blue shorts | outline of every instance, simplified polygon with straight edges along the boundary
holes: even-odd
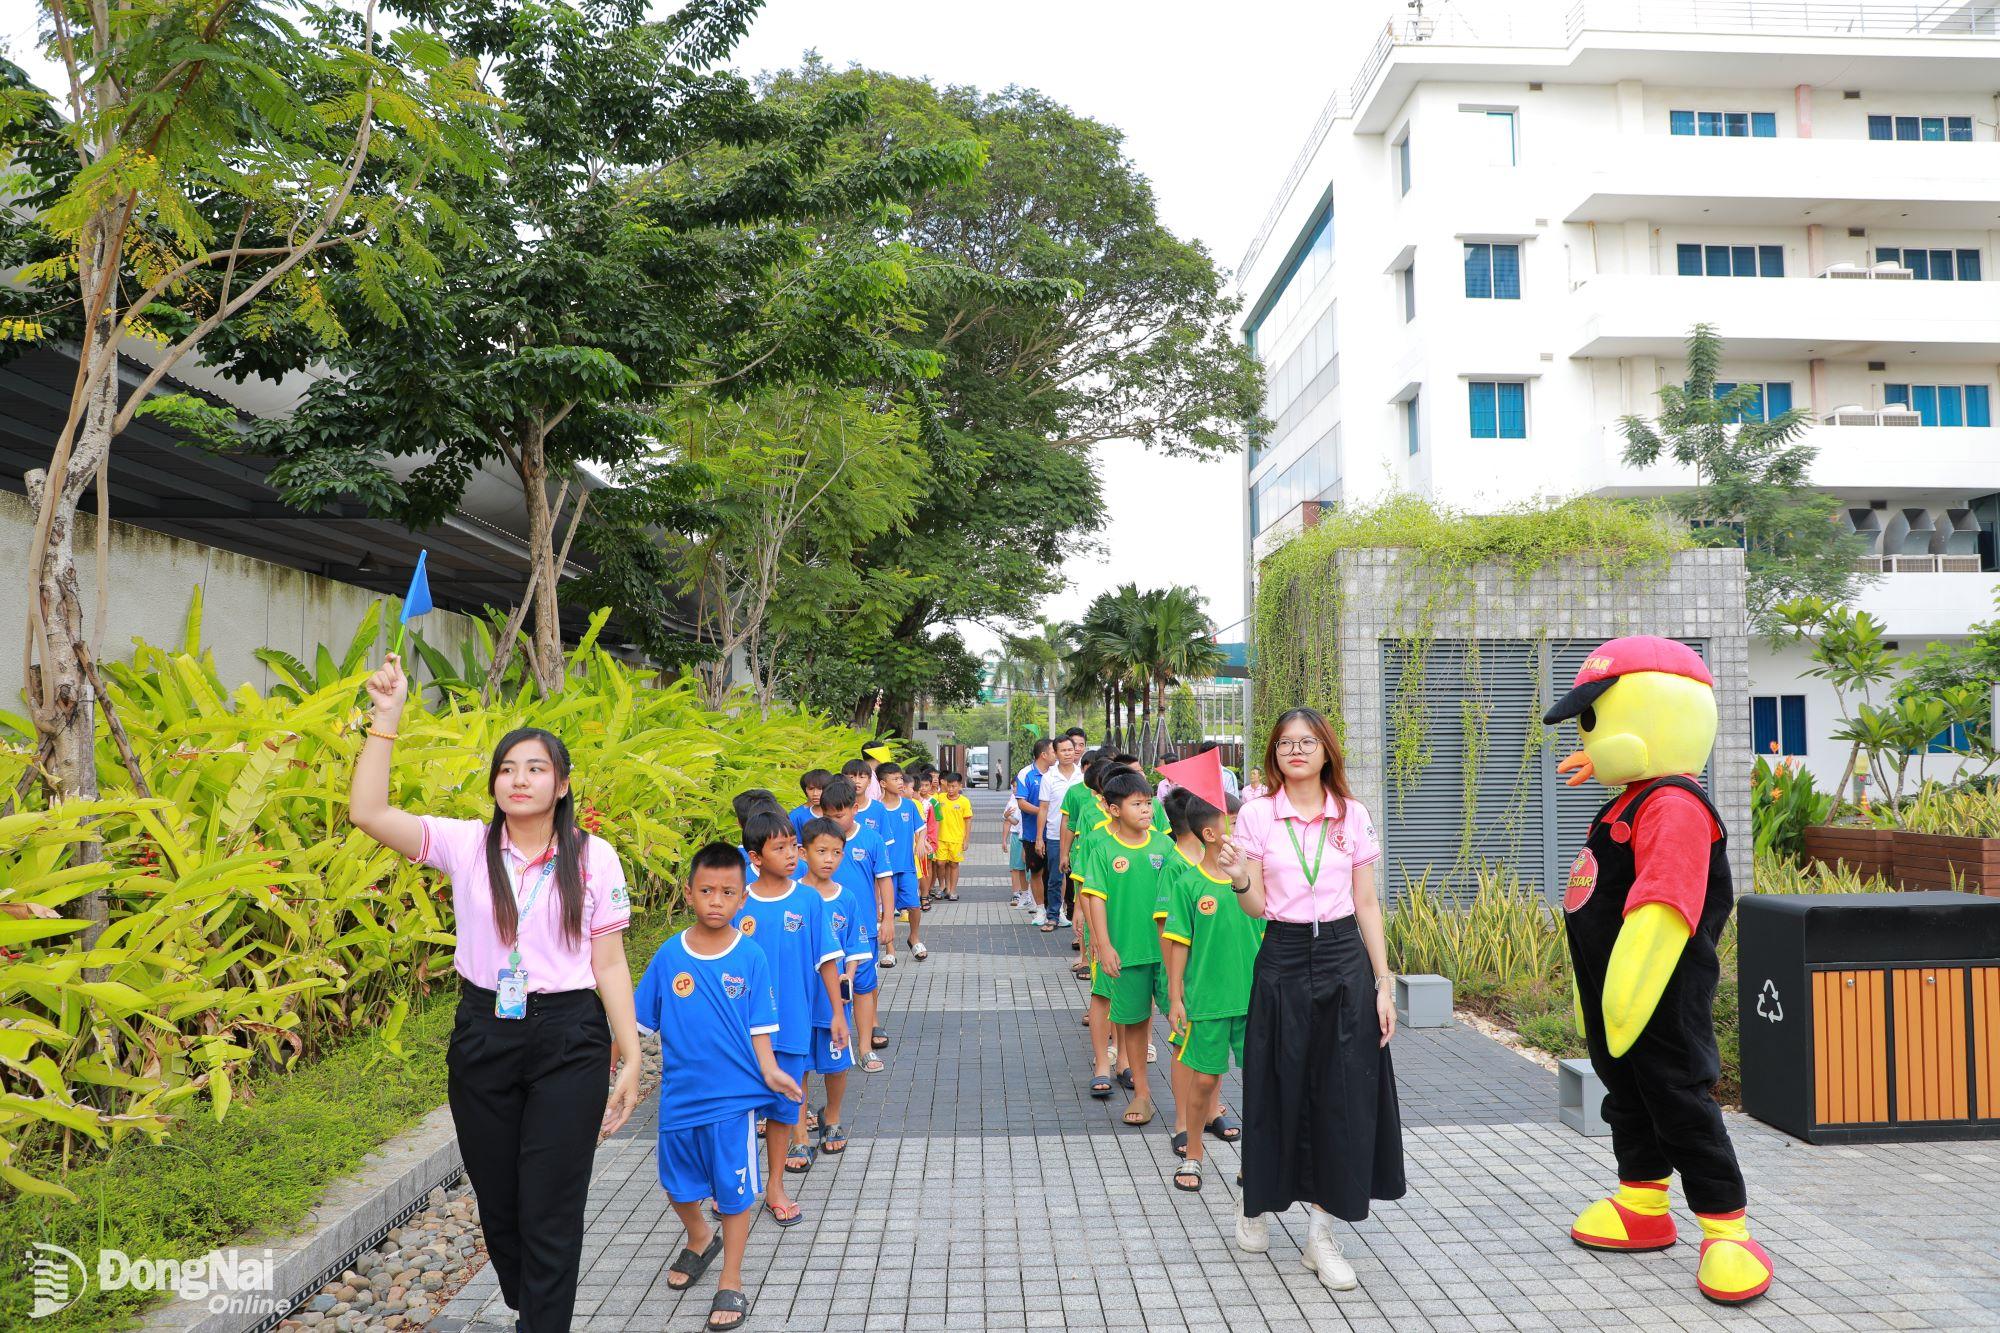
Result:
[[[872,953],[869,957],[860,961],[856,970],[853,986],[853,993],[857,995],[873,994],[878,988],[879,980],[875,958]]]
[[[852,1069],[855,1063],[854,1055],[851,1008],[847,1015],[850,1032],[850,1041],[837,1055],[832,1051],[831,1028],[814,1027],[812,1035],[812,1048],[810,1053],[811,1071],[822,1075],[844,1073]]]
[[[746,1110],[710,1124],[659,1131],[657,1153],[659,1180],[672,1203],[693,1204],[712,1197],[719,1212],[726,1215],[739,1214],[753,1207],[762,1189],[761,1168],[764,1148],[756,1130],[756,1112]]]
[[[802,1107],[802,1102],[795,1102],[783,1094],[773,1093],[771,1102],[764,1108],[764,1114],[770,1121],[785,1125],[795,1125],[799,1123]],[[810,1063],[810,1055],[805,1053],[775,1052],[775,1060],[778,1067],[802,1085]]]
[[[894,908],[899,911],[918,908],[921,902],[919,883],[914,872],[898,872],[893,876],[894,894]]]

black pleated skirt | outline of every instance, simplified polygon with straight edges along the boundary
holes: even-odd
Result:
[[[1390,1051],[1380,1044],[1373,973],[1353,916],[1322,923],[1316,936],[1310,924],[1269,922],[1255,965],[1245,1041],[1242,1157],[1244,1211],[1250,1215],[1278,1212],[1302,1200],[1350,1222],[1367,1217],[1371,1199],[1394,1200],[1406,1193],[1399,1111]]]

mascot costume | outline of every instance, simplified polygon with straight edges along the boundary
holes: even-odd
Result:
[[[1706,763],[1718,726],[1713,677],[1697,653],[1678,642],[1650,635],[1608,641],[1589,656],[1570,690],[1543,717],[1548,725],[1576,717],[1583,749],[1560,765],[1575,786],[1593,777],[1616,793],[1597,815],[1568,876],[1564,907],[1576,989],[1577,1021],[1606,1092],[1603,1104],[1620,1179],[1616,1194],[1586,1207],[1571,1227],[1576,1243],[1600,1250],[1647,1251],[1670,1248],[1678,1239],[1667,1193],[1677,1170],[1702,1231],[1697,1286],[1713,1302],[1742,1303],[1762,1295],[1773,1280],[1772,1260],[1748,1232],[1744,1181],[1711,1088],[1720,1070],[1711,1005],[1718,980],[1717,939],[1734,906],[1724,830],[1713,806],[1695,777]]]

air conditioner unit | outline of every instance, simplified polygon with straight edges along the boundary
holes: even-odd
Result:
[[[1842,261],[1829,265],[1819,276],[1831,279],[1865,279],[1870,276],[1868,270],[1856,263],[1847,261]]]
[[[1859,405],[1844,405],[1835,408],[1825,420],[1826,424],[1837,426],[1877,425],[1877,414],[1870,409]]]
[[[1880,424],[1886,427],[1917,427],[1921,425],[1921,415],[1916,410],[1904,405],[1887,405],[1877,413]]]
[[[1911,270],[1893,260],[1882,260],[1871,266],[1869,272],[1871,277],[1878,280],[1911,280],[1914,276]]]

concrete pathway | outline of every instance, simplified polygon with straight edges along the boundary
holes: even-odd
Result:
[[[820,1161],[796,1190],[808,1221],[782,1232],[765,1218],[754,1226],[744,1272],[754,1330],[1117,1328],[1446,1330],[1719,1327],[1749,1329],[2000,1328],[2000,1143],[1811,1148],[1737,1115],[1730,1124],[1751,1185],[1752,1222],[1781,1267],[1773,1293],[1742,1311],[1712,1307],[1693,1290],[1694,1244],[1647,1256],[1603,1256],[1567,1240],[1570,1217],[1614,1178],[1607,1141],[1582,1138],[1557,1124],[1555,1078],[1534,1063],[1465,1028],[1400,1032],[1395,1042],[1411,1193],[1343,1236],[1361,1289],[1330,1295],[1298,1261],[1304,1213],[1284,1217],[1266,1256],[1233,1248],[1235,1149],[1211,1143],[1208,1182],[1198,1195],[1172,1190],[1167,1114],[1142,1131],[1119,1125],[1122,1096],[1103,1104],[1087,1097],[1088,1053],[1065,933],[1043,936],[1007,905],[1006,869],[995,836],[999,796],[977,795],[976,844],[956,903],[925,920],[931,958],[884,974],[889,1067],[849,1096],[847,1153]],[[663,1279],[684,1238],[656,1181],[654,1116],[642,1113],[597,1154],[576,1328],[581,1330],[700,1329],[715,1287],[713,1273],[683,1297]],[[433,1328],[483,1332],[514,1327],[488,1269],[445,1308]],[[1164,1065],[1154,1082],[1166,1102]]]

